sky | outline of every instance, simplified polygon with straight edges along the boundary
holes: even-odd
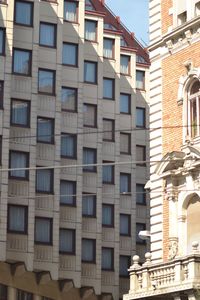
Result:
[[[105,0],[105,2],[108,6],[114,13],[115,15],[120,16],[121,21],[122,21],[130,31],[135,33],[136,38],[145,46],[149,45],[148,44],[148,8],[149,0]]]

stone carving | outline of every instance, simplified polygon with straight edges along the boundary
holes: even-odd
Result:
[[[177,256],[178,252],[178,243],[177,239],[174,239],[170,241],[169,244],[169,250],[168,259],[171,260],[173,259]]]

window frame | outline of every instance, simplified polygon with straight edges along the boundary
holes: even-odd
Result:
[[[24,205],[22,205],[10,204],[9,202],[8,206],[8,210],[7,227],[7,232],[9,233],[16,234],[20,234],[27,235],[28,233],[28,206]],[[24,209],[24,230],[22,231],[10,229],[9,222],[11,213],[10,211],[11,207],[20,207]]]
[[[32,50],[25,49],[13,47],[13,51],[12,64],[12,74],[15,75],[20,76],[31,77],[32,75]],[[28,72],[26,73],[19,73],[15,71],[15,51],[19,51],[27,53],[29,53]]]
[[[131,113],[131,94],[124,93],[120,93],[120,114],[130,115]],[[128,111],[126,112],[121,110],[121,103],[122,99],[121,101],[121,96],[127,96],[128,102]]]
[[[97,105],[88,103],[83,103],[83,110],[85,106],[93,107],[94,109],[94,117],[95,121],[93,127],[92,125],[88,125],[84,123],[85,120],[84,115],[84,111],[83,114],[83,127],[92,128],[97,128]]]
[[[83,208],[83,204],[84,194],[86,198],[87,197],[91,197],[95,198],[93,200],[94,203],[93,204],[94,207],[93,214],[89,215],[88,213],[87,215],[83,213],[83,210],[82,213],[82,217],[87,218],[96,218],[96,206],[97,202],[96,195],[92,194],[91,195],[88,193],[84,193],[83,191],[82,196],[82,206]]]
[[[135,82],[136,86],[136,90],[138,90],[145,91],[145,87],[146,89],[145,84],[145,72],[146,71],[137,69],[136,72],[136,84]],[[138,87],[137,82],[137,74],[139,73],[143,73],[143,76],[142,87]]]
[[[16,300],[21,300],[22,299],[21,296],[25,297],[23,296],[27,297],[25,296],[31,296],[31,300],[33,300],[33,293],[30,293],[26,291],[19,289],[17,289],[16,294]],[[19,295],[19,292],[23,294],[21,295]]]
[[[54,144],[55,142],[55,119],[46,117],[37,116],[37,135],[36,139],[37,143],[48,144]],[[52,121],[51,122],[51,133],[52,131],[51,138],[50,136],[51,141],[45,141],[38,139],[39,135],[38,134],[38,120],[41,119]]]
[[[36,178],[35,183],[35,192],[39,194],[54,194],[54,169],[48,168],[50,169],[36,169],[36,175],[35,173]],[[37,183],[37,173],[38,171],[42,171],[43,170],[49,170],[50,172],[50,190],[48,191],[38,190]]]
[[[84,83],[89,84],[97,85],[98,83],[98,62],[94,61],[86,60],[84,60]],[[85,64],[89,63],[87,64],[93,64],[95,67],[94,71],[95,69],[94,79],[95,80],[91,81],[86,80],[85,71]]]
[[[61,89],[61,93],[63,89],[67,90],[71,90],[75,91],[75,100],[74,98],[75,103],[74,107],[76,108],[72,109],[63,109],[62,106],[62,99],[61,102],[61,113],[62,111],[65,112],[72,112],[76,113],[77,112],[78,100],[78,90],[77,88],[62,86]],[[61,96],[62,98],[62,95]]]
[[[146,245],[146,240],[141,240],[143,239],[139,238],[139,232],[142,230],[146,230],[146,225],[145,223],[137,222],[136,223],[136,246],[137,244],[142,245]],[[137,230],[137,226],[141,226],[143,228],[141,229],[140,227],[140,230]]]
[[[0,52],[0,56],[5,56],[6,54],[6,28],[4,27],[0,27],[0,31],[1,29],[3,33],[2,42],[2,52]]]
[[[130,76],[131,66],[131,59],[130,55],[125,55],[121,54],[120,57],[120,74],[124,76]],[[128,68],[128,72],[126,73],[122,72],[122,68],[121,61],[122,57],[124,57],[128,58],[128,67],[127,65]]]
[[[126,196],[127,192],[130,196],[131,194],[131,173],[128,173],[120,172],[120,193],[121,195],[125,194]],[[123,176],[127,176],[128,182],[128,190],[124,192],[122,191],[121,190],[121,174]]]
[[[114,228],[115,218],[114,210],[115,210],[114,204],[112,204],[102,203],[102,227],[105,228]],[[111,212],[111,218],[109,223],[111,224],[107,224],[103,223],[103,208],[106,208],[104,207],[109,207]]]
[[[34,232],[34,244],[37,245],[48,245],[52,246],[53,244],[53,218],[47,217],[35,216]],[[36,241],[36,220],[38,219],[49,220],[50,224],[50,240],[47,242],[40,241]]]
[[[64,63],[63,60],[63,49],[62,52],[62,64],[63,66],[67,66],[77,68],[78,66],[78,57],[79,59],[78,50],[78,44],[69,42],[63,42],[63,48],[64,50],[64,45],[68,45],[76,47],[75,48],[75,64],[68,63]]]
[[[34,2],[27,1],[23,0],[15,0],[14,9],[14,24],[16,25],[28,27],[33,27],[33,22],[34,18],[33,20],[34,14]],[[30,5],[31,9],[30,23],[29,24],[19,23],[16,21],[17,4],[17,3],[18,2],[25,3]]]
[[[26,156],[26,166],[21,168],[29,168],[29,164],[30,154],[29,152],[14,150],[10,150],[9,153],[9,168],[12,169],[11,163],[11,159],[12,153],[16,153],[23,154]],[[13,179],[17,180],[28,181],[29,179],[29,170],[25,170],[25,175],[24,177],[16,176],[11,175],[11,172],[13,171],[9,171],[9,179]]]
[[[120,236],[131,237],[131,215],[122,213],[120,213]],[[125,233],[121,232],[121,216],[123,216],[127,218],[128,222],[128,228],[127,233]]]
[[[49,69],[43,68],[38,68],[38,94],[45,95],[47,95],[56,96],[55,91],[56,93],[56,70]],[[40,85],[39,83],[40,77],[39,75],[40,71],[47,72],[51,72],[53,75],[53,79],[52,92],[48,92],[40,91]]]
[[[66,22],[73,23],[77,24],[75,23],[78,23],[79,15],[79,2],[76,0],[64,0],[63,2],[64,6],[63,11],[64,16],[63,14],[63,20]],[[75,4],[76,6],[76,20],[72,21],[66,19],[65,14],[66,14],[65,9],[65,3],[68,3],[66,2],[71,2]]]
[[[104,135],[105,131],[103,131],[103,141],[110,142],[115,142],[115,120],[106,118],[103,118],[103,122],[106,121],[106,122],[110,122],[112,125],[112,129],[111,133],[112,137],[110,138],[105,138]]]
[[[127,152],[123,151],[121,151],[121,145],[120,148],[120,154],[125,155],[131,155],[131,133],[120,132],[120,144],[121,142],[121,135],[126,136],[127,136],[128,140],[126,141],[128,142],[127,146],[128,150]]]
[[[61,188],[61,183],[64,182],[67,184],[68,183],[74,185],[72,186],[73,188],[73,194],[72,199],[73,197],[73,203],[71,203],[61,202],[62,195],[60,193],[60,206],[72,207],[76,207],[76,202],[77,198],[76,200],[77,196],[76,197],[77,189],[77,182],[72,180],[70,180],[60,179],[60,186]]]
[[[30,101],[16,98],[11,98],[11,102],[10,117],[10,125],[13,126],[17,127],[30,128],[30,115],[31,107],[31,103]],[[26,125],[15,123],[14,124],[12,120],[13,114],[13,106],[12,106],[14,101],[19,102],[25,103],[28,104],[27,111],[27,121]]]
[[[113,165],[102,165],[102,184],[106,184],[111,185],[115,184],[115,166]],[[105,181],[103,174],[104,174],[103,168],[106,168],[104,167],[109,167],[111,168],[110,172],[111,170],[111,180],[109,181]],[[113,163],[115,162],[107,161],[103,161],[103,164],[109,163]]]
[[[146,163],[144,162],[137,162],[138,161],[137,158],[137,149],[142,149],[142,153],[143,151],[142,155],[143,157],[142,161],[146,161],[146,146],[144,145],[138,145],[137,143],[136,147],[136,166],[144,166],[142,167],[146,166]]]
[[[90,166],[88,167],[93,169],[87,169],[87,166],[85,166],[85,167],[83,166],[83,171],[83,172],[88,173],[86,172],[92,173],[96,173],[97,171],[97,166]],[[95,163],[92,164],[97,164],[97,149],[95,148],[83,147],[83,154],[84,152],[84,150],[89,150],[93,151],[94,155],[94,157]],[[85,163],[83,161],[83,165],[84,165]],[[86,165],[88,165],[88,164],[87,162]],[[84,154],[83,156],[84,159]]]
[[[145,128],[146,126],[146,109],[143,107],[136,107],[136,128]],[[143,124],[142,125],[138,125],[137,120],[137,111],[140,111],[138,110],[142,111],[142,115],[143,121],[142,119],[143,123],[142,121]]]
[[[2,80],[0,80],[0,110],[3,110],[4,98],[4,81]]]
[[[119,277],[124,278],[129,278],[129,274],[128,269],[131,265],[131,256],[125,255],[120,255],[119,260]],[[126,257],[126,258],[128,262],[127,274],[126,275],[121,273],[120,262],[121,257]]]
[[[70,251],[60,250],[60,243],[59,246],[59,254],[64,255],[76,255],[76,230],[74,229],[69,228],[65,228],[61,227],[60,229],[59,227],[59,242],[60,240],[60,232],[61,230],[65,231],[69,231],[72,232],[72,251]]]
[[[111,59],[111,60],[115,58],[114,53],[115,55],[115,39],[104,37],[103,39],[103,43],[105,40],[109,40],[112,44],[112,53],[111,57],[107,56],[105,56],[104,49],[104,42],[103,45],[103,58],[107,59]]]
[[[39,26],[39,46],[42,47],[53,48],[53,49],[57,48],[57,24],[53,23],[46,22],[44,21],[40,21]],[[41,43],[41,25],[48,25],[53,27],[54,29],[53,41],[53,45],[50,45]]]
[[[109,269],[108,267],[106,268],[101,265],[101,270],[103,271],[107,271],[114,272],[114,248],[108,247],[102,247],[101,251],[102,255],[102,262],[103,260],[103,251],[106,250],[110,250],[111,252],[110,251],[111,255],[111,266]]]
[[[98,21],[87,19],[85,19],[85,25],[84,36],[84,40],[90,42],[97,43],[98,35]],[[96,27],[95,25],[95,37],[94,41],[93,39],[87,39],[86,36],[86,25],[87,21],[89,23],[95,23]]]
[[[136,184],[136,203],[137,205],[141,205],[146,206],[146,195],[145,188],[145,184],[137,183]],[[143,196],[143,197],[142,201],[138,201],[137,199],[137,195],[139,194],[142,194]],[[137,187],[143,187],[144,193],[141,192],[137,190]]]
[[[84,260],[82,257],[82,253],[81,256],[81,262],[83,263],[92,264],[96,264],[96,239],[86,238],[82,238],[82,252],[83,250],[83,243],[86,239],[87,240],[91,241],[92,245],[92,253],[93,251],[92,255],[92,259],[90,260]]]
[[[107,100],[111,100],[114,101],[115,99],[115,79],[113,78],[103,77],[103,99]],[[105,97],[104,92],[104,80],[106,80],[112,82],[112,97]]]
[[[61,155],[60,153],[61,158],[65,158],[66,160],[66,158],[71,159],[77,159],[77,134],[66,133],[62,132],[61,135],[61,145],[60,147],[61,151]],[[73,147],[74,149],[73,154],[72,156],[68,155],[66,155],[62,154],[62,138],[64,138],[65,137],[71,137],[73,140]]]

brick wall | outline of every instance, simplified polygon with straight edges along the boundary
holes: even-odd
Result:
[[[173,16],[171,15],[169,15],[169,10],[173,5],[173,0],[165,0],[163,1],[161,0],[161,7],[162,23],[162,34],[163,34],[167,33],[168,29],[168,27],[172,25],[173,23]]]

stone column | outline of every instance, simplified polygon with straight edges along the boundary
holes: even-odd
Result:
[[[34,295],[33,300],[42,300],[42,297],[38,295]]]
[[[9,286],[8,287],[8,300],[16,300],[16,292],[17,292],[16,288]]]

